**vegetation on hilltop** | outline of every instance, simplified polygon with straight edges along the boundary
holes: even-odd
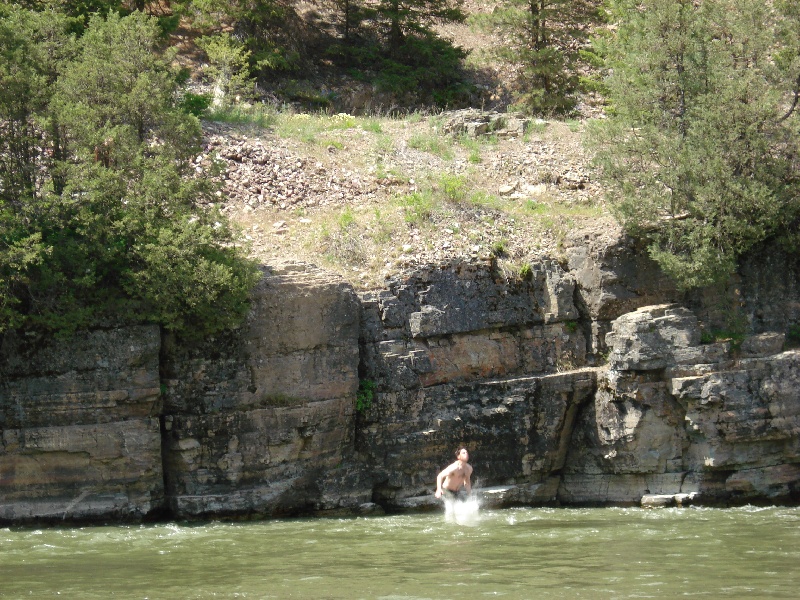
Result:
[[[721,0],[705,2],[686,0],[616,0],[611,4],[618,29],[605,39],[608,73],[609,118],[597,123],[595,139],[599,159],[618,218],[632,234],[649,240],[651,256],[683,287],[690,288],[718,282],[734,272],[740,256],[764,240],[777,238],[794,251],[800,247],[800,26],[800,8],[795,1]]]
[[[581,160],[554,167],[565,144],[582,135],[585,121],[539,122],[517,141],[442,135],[443,118],[430,115],[444,107],[481,106],[490,94],[498,103],[549,118],[580,115],[588,91],[601,91],[607,101],[603,117],[592,124],[592,139],[610,205],[627,231],[648,242],[652,256],[685,288],[704,285],[730,275],[740,255],[768,238],[796,247],[800,220],[800,9],[791,1],[608,0],[601,11],[600,0],[505,0],[491,13],[473,0],[471,23],[493,33],[495,72],[509,78],[507,98],[485,76],[477,59],[444,32],[465,31],[463,3],[449,0],[391,0],[296,3],[290,0],[32,1],[0,4],[0,330],[28,327],[61,332],[89,324],[151,320],[177,332],[204,334],[235,324],[244,314],[257,270],[228,216],[255,232],[274,216],[274,236],[266,246],[297,254],[286,219],[307,225],[317,254],[354,270],[432,248],[512,258],[523,272],[526,247],[558,247],[580,212],[595,220],[603,206]],[[328,206],[297,205],[259,180],[256,198],[272,207],[254,223],[252,198],[242,206],[224,196],[222,161],[202,147],[199,118],[253,121],[257,133],[242,138],[297,139],[322,182],[347,154],[340,168],[354,183],[328,195],[342,198]],[[390,117],[331,115],[343,82],[359,82],[391,99]],[[184,85],[190,74],[176,72],[171,42],[181,39],[201,54],[210,94]],[[315,110],[300,119],[300,106]],[[287,187],[296,185],[294,166]]]
[[[177,81],[168,63],[156,50],[160,32],[154,20],[136,12],[125,19],[114,14],[90,17],[80,38],[74,34],[76,20],[52,11],[34,12],[5,7],[0,22],[0,308],[0,331],[20,327],[62,332],[97,323],[152,321],[185,335],[201,335],[234,325],[246,313],[248,293],[256,280],[257,266],[247,258],[227,220],[205,204],[214,199],[213,180],[196,176],[192,161],[199,148],[201,133],[198,119],[177,108]]]

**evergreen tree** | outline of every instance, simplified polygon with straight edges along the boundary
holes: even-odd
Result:
[[[390,56],[394,58],[399,57],[405,41],[408,35],[426,35],[430,33],[430,25],[436,22],[461,22],[466,18],[461,9],[462,0],[380,0],[376,8],[377,17],[383,22],[384,34]]]
[[[16,153],[0,170],[0,329],[30,327],[62,332],[90,324],[151,321],[181,333],[200,335],[234,325],[246,312],[248,295],[256,275],[255,266],[235,247],[236,237],[224,218],[209,207],[216,189],[209,178],[197,176],[191,159],[199,152],[200,122],[176,108],[177,85],[167,59],[156,54],[160,32],[156,20],[136,12],[124,18],[114,13],[91,17],[84,35],[77,39],[67,33],[67,20],[47,10],[38,14],[10,8],[0,30],[0,89],[17,92],[0,95],[0,123],[14,133],[0,150],[3,158]]]
[[[719,0],[711,3],[688,0],[623,0],[613,3],[619,29],[608,45],[610,116],[594,130],[598,161],[610,190],[609,198],[625,228],[650,240],[650,255],[684,288],[717,282],[733,271],[741,254],[769,237],[779,237],[796,244],[800,212],[800,121],[796,107],[800,71],[799,12],[792,2],[766,3],[754,0]]]
[[[489,18],[489,22],[511,41],[497,50],[499,57],[512,64],[519,65],[520,104],[530,112],[537,114],[569,113],[577,103],[577,95],[582,90],[585,79],[583,73],[590,61],[589,38],[593,27],[602,21],[603,15],[599,0],[507,0]]]
[[[307,56],[307,41],[301,19],[296,10],[296,4],[290,0],[177,0],[174,7],[192,19],[195,26],[213,35],[221,34],[223,25],[232,28],[229,39],[242,47],[249,59],[250,75],[264,77],[277,72],[289,72],[298,70]],[[218,44],[226,44],[224,35]]]

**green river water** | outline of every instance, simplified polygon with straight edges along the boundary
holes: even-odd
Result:
[[[164,524],[67,528],[0,528],[0,598],[161,599],[219,598],[400,599],[535,598],[800,598],[800,508],[742,508],[726,509],[516,509],[481,511],[460,523],[446,521],[443,513],[340,519],[299,519],[244,523]]]

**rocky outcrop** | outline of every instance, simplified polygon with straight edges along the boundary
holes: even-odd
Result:
[[[420,495],[432,502],[432,477],[458,444],[468,444],[475,458],[492,467],[475,473],[483,485],[514,484],[516,501],[554,502],[558,478],[552,479],[563,464],[566,448],[562,441],[569,438],[577,408],[591,397],[595,373],[579,368],[585,365],[586,342],[573,301],[574,282],[555,262],[546,262],[534,268],[527,279],[506,280],[491,262],[464,261],[422,270],[390,282],[387,290],[363,295],[362,377],[374,382],[377,388],[371,407],[361,415],[355,444],[376,474],[375,498],[390,509],[421,506]]]
[[[618,238],[616,232],[595,231],[576,232],[567,240],[565,249],[566,269],[574,279],[576,291],[576,304],[591,327],[589,334],[589,354],[595,357],[602,357],[608,350],[605,339],[615,318],[644,306],[679,301],[683,298],[670,279],[665,276],[642,248],[629,238]]]
[[[681,297],[625,239],[607,245],[598,237],[566,245],[564,261],[543,260],[510,279],[492,260],[472,259],[422,267],[387,280],[385,289],[357,294],[348,283],[314,266],[290,263],[270,265],[253,294],[253,309],[242,327],[189,346],[148,326],[82,333],[68,343],[6,333],[0,347],[0,522],[153,518],[264,517],[303,514],[356,514],[386,510],[418,510],[438,506],[432,495],[436,475],[460,444],[468,445],[484,502],[491,506],[558,504],[639,504],[650,506],[691,503],[792,502],[800,498],[800,353],[788,346],[798,343],[798,269],[784,256],[782,273],[744,266],[727,288]],[[736,329],[726,340],[723,327]]]
[[[530,127],[530,119],[521,114],[505,113],[493,111],[488,112],[475,109],[465,109],[450,112],[442,127],[443,133],[455,136],[467,135],[472,138],[477,138],[488,135],[495,135],[499,137],[522,137]]]
[[[643,308],[616,319],[606,341],[611,349],[608,368],[599,379],[594,401],[581,415],[578,435],[571,446],[559,498],[568,503],[636,502],[651,495],[672,498],[675,502],[698,501],[709,503],[753,501],[786,501],[797,496],[800,489],[800,350],[783,351],[784,334],[763,334],[745,338],[739,347],[729,341],[702,345],[698,319],[687,308],[671,305]]]
[[[162,508],[164,496],[159,421],[161,406],[159,371],[160,332],[156,326],[146,326],[78,334],[71,342],[44,342],[35,336],[4,335],[0,352],[0,521],[23,522],[43,519],[53,520],[140,519]]]
[[[187,518],[211,515],[269,515],[292,514],[317,508],[326,476],[352,453],[354,430],[354,397],[357,389],[359,305],[351,286],[319,270],[305,265],[286,265],[269,268],[254,293],[253,309],[242,328],[206,342],[203,346],[188,348],[170,344],[165,350],[164,457],[168,506],[173,514]]]

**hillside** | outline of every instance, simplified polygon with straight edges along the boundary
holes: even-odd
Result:
[[[206,123],[207,148],[225,161],[227,198],[223,210],[242,227],[253,243],[253,254],[263,260],[293,257],[331,268],[361,287],[379,284],[386,273],[415,263],[438,261],[455,256],[497,255],[512,270],[543,254],[554,255],[570,230],[586,227],[614,227],[604,209],[599,188],[581,144],[584,122],[535,121],[524,136],[478,139],[448,135],[441,131],[451,114],[433,116],[412,115],[401,120],[300,114],[278,116],[276,126],[262,127]]]
[[[365,87],[335,74],[323,82],[317,80],[299,83],[338,89],[336,112],[304,112],[296,107],[269,110],[247,123],[204,121],[207,155],[197,158],[200,166],[216,151],[225,162],[227,196],[223,210],[244,229],[253,244],[252,253],[263,261],[293,257],[337,271],[359,288],[379,286],[387,274],[418,263],[443,261],[451,257],[496,255],[505,269],[513,271],[540,255],[556,256],[567,233],[587,226],[606,230],[616,227],[604,207],[601,191],[582,143],[588,119],[599,114],[597,106],[582,102],[577,118],[566,121],[530,119],[524,133],[503,130],[478,137],[449,131],[459,122],[474,120],[481,110],[434,112],[426,108],[387,116],[381,107],[364,110]],[[490,59],[487,51],[497,40],[468,22],[444,26],[440,33],[471,52],[467,60],[473,80],[485,95],[480,100],[483,110],[506,114],[513,87],[513,69]],[[464,6],[468,15],[488,11],[491,5],[473,0]]]

